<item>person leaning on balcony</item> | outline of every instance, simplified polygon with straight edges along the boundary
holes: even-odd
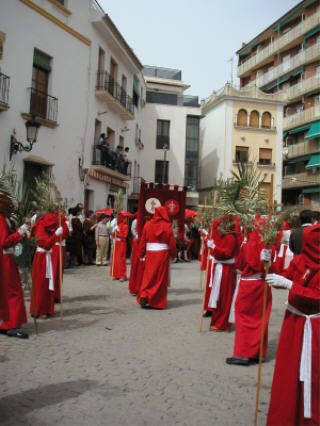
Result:
[[[95,237],[97,249],[96,254],[96,265],[100,266],[103,265],[107,265],[107,256],[109,244],[109,234],[107,228],[107,217],[105,214],[101,214],[99,222],[96,227],[95,230]]]
[[[312,211],[310,210],[304,210],[300,212],[299,217],[300,227],[296,229],[291,233],[289,243],[289,247],[292,252],[296,255],[301,253],[302,241],[302,232],[305,227],[312,225]]]

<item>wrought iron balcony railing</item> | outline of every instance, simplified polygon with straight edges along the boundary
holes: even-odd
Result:
[[[58,112],[58,99],[43,92],[33,88],[29,88],[30,92],[30,114],[37,116],[48,121],[57,122]]]
[[[1,103],[7,106],[8,104],[9,98],[10,78],[4,74],[0,73],[0,103]]]
[[[114,80],[107,71],[97,71],[97,83],[96,90],[106,91],[124,107],[130,114],[134,115],[134,107],[133,100],[120,85],[116,82]]]

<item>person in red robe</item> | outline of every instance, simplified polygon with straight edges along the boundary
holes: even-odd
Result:
[[[52,262],[54,282],[54,299],[55,303],[60,303],[61,294],[60,293],[60,247],[61,244],[62,276],[64,272],[64,267],[66,255],[66,240],[69,235],[69,229],[67,225],[66,218],[61,211],[61,225],[63,229],[63,232],[58,241],[53,245],[52,250]],[[58,211],[54,213],[58,219],[59,224],[59,213]]]
[[[288,269],[282,276],[277,274],[267,274],[266,280],[270,286],[289,290],[287,307],[282,326],[279,341],[272,385],[267,421],[267,425],[320,425],[320,419],[320,272],[320,224],[303,228],[301,254],[295,256]]]
[[[1,324],[0,327],[0,332],[10,337],[24,338],[28,338],[28,334],[23,331],[21,326],[27,322],[27,318],[21,281],[20,277],[13,253],[13,247],[17,244],[22,241],[23,237],[28,232],[29,226],[25,224],[20,227],[16,233],[9,219],[9,214],[0,213],[0,245],[3,258],[2,259],[2,268],[1,277],[3,281],[2,283],[5,287],[7,292],[8,308],[9,314]],[[1,199],[7,198],[5,194],[0,194]]]
[[[289,249],[289,243],[291,231],[288,222],[284,222],[281,230],[276,238],[278,240],[275,249],[275,255],[273,261],[273,271],[281,275],[289,266],[294,256],[293,252]]]
[[[264,260],[271,261],[271,250],[265,250],[265,243],[261,241],[260,233],[254,229],[248,236],[248,241],[241,246],[236,266],[242,272],[239,284],[238,293],[235,302],[235,336],[233,356],[226,359],[226,364],[247,365],[257,362],[260,348],[264,287]],[[268,287],[264,329],[263,357],[266,355],[268,338],[268,326],[272,304],[272,297],[270,288]]]
[[[163,309],[167,307],[167,291],[169,283],[170,257],[175,260],[177,253],[175,238],[172,229],[171,222],[168,215],[167,210],[164,206],[160,206],[155,209],[155,212],[151,220],[145,224],[142,235],[140,245],[140,258],[145,257],[145,266],[142,283],[137,299],[142,308],[150,307]]]
[[[239,250],[239,244],[237,236],[238,228],[236,219],[232,217],[222,217],[214,224],[213,239],[208,241],[208,247],[211,249],[210,254],[213,258],[211,261],[211,274],[209,286],[211,289],[207,310],[212,311],[210,327],[210,331],[229,331],[233,325],[229,321],[229,317],[232,300],[236,284],[236,276],[235,259]]]
[[[134,219],[133,223],[132,221],[131,232],[133,237],[132,244],[131,262],[130,271],[129,283],[128,290],[129,288],[129,293],[136,296],[138,294],[141,284],[143,275],[144,265],[144,259],[139,257],[140,255],[140,243],[137,232],[137,228],[136,224],[138,219]]]
[[[52,260],[52,248],[55,243],[59,241],[59,237],[63,234],[63,227],[58,227],[58,219],[56,215],[52,213],[47,213],[37,220],[32,229],[32,235],[35,235],[36,243],[37,246],[33,261],[32,274],[33,286],[30,303],[30,312],[32,316],[34,315],[41,318],[46,318],[49,316],[54,314],[54,278]]]
[[[127,243],[126,239],[128,234],[129,229],[126,218],[125,212],[120,211],[117,218],[117,224],[113,233],[113,244],[111,260],[110,267],[110,275],[113,281],[114,280],[118,279],[122,282],[127,279],[126,260],[126,253]]]

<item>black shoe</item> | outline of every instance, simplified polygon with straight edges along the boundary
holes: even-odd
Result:
[[[254,357],[256,358],[249,358],[250,365],[251,364],[259,364],[259,357]],[[266,362],[265,361],[265,357],[262,357],[262,363]]]
[[[7,336],[11,337],[15,337],[24,339],[28,339],[28,334],[23,332],[22,329],[9,329],[7,332]]]
[[[54,301],[54,303],[60,303],[60,298],[55,298]]]
[[[0,334],[2,334],[7,335],[7,331],[9,330],[4,329],[0,329]]]
[[[203,315],[203,317],[211,317],[212,315],[212,311],[206,311]]]
[[[250,362],[249,359],[250,358],[242,357],[231,357],[226,359],[226,363],[232,365],[239,365],[248,366]]]
[[[141,298],[140,301],[141,308],[146,308],[148,303],[148,302],[147,298]]]

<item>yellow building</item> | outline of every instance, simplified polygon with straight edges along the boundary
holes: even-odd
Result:
[[[271,196],[271,175],[273,175],[272,199],[281,204],[282,149],[283,109],[284,104],[279,95],[267,94],[255,87],[251,87],[247,90],[238,90],[227,83],[219,93],[215,93],[202,104],[202,118],[200,128],[200,180],[199,187],[201,201],[212,188],[214,180],[220,177],[226,179],[231,177],[231,170],[236,170],[237,163],[246,162],[256,165],[261,171],[262,185]]]

